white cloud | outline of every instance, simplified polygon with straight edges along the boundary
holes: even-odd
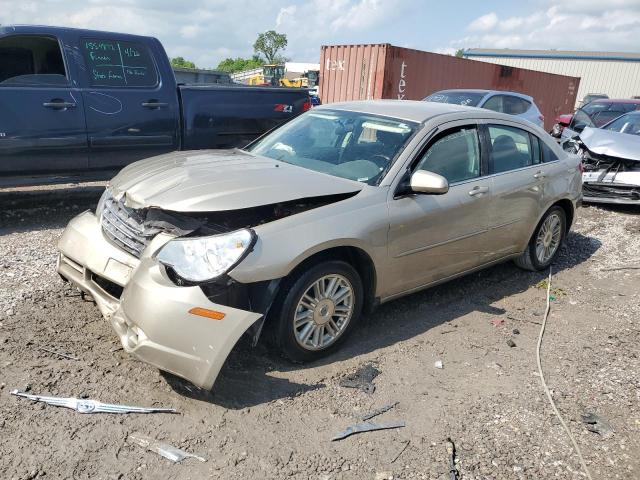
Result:
[[[585,0],[578,2],[560,0],[548,8],[527,15],[502,18],[494,12],[479,17],[470,23],[467,29],[472,34],[452,41],[446,48],[507,48],[618,51],[637,51],[640,44],[640,0],[609,0],[605,3],[597,0]]]
[[[491,12],[480,17],[471,22],[467,28],[471,31],[488,31],[492,29],[497,25],[499,20],[498,16],[495,12]]]
[[[276,27],[280,27],[286,20],[287,15],[288,16],[292,17],[296,14],[297,6],[296,5],[292,5],[285,7],[281,8],[276,18]]]

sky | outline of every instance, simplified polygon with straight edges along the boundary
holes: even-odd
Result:
[[[288,47],[283,54],[294,62],[319,62],[320,45],[364,43],[388,43],[404,47],[451,54],[460,48],[508,48],[619,51],[640,51],[640,0],[530,0],[526,2],[461,0],[131,0],[0,0],[0,24],[40,24],[87,28],[155,36],[160,39],[170,57],[181,56],[196,63],[200,68],[213,68],[225,57],[250,57],[253,53],[252,45],[258,33],[273,29],[288,36]]]

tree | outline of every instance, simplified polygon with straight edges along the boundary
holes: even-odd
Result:
[[[195,69],[197,68],[195,64],[193,62],[186,60],[182,57],[175,57],[171,59],[171,66],[173,67],[182,68]]]
[[[288,42],[285,34],[280,34],[273,30],[270,30],[259,34],[253,46],[255,53],[264,55],[264,56],[268,64],[274,64],[283,60],[283,58],[277,54],[286,47]]]
[[[463,58],[464,57],[465,49],[458,49],[457,51],[456,49],[455,56],[461,58]]]
[[[227,58],[222,61],[218,64],[217,69],[228,73],[232,73],[261,67],[265,63],[263,59],[255,55],[249,59],[245,59],[240,57],[234,58]]]

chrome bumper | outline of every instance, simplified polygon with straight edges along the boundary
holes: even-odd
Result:
[[[103,316],[111,322],[125,350],[145,362],[186,379],[201,388],[210,389],[233,346],[246,330],[263,315],[212,303],[197,286],[178,287],[168,279],[163,269],[151,256],[171,238],[166,235],[157,235],[138,259],[108,242],[103,235],[98,219],[90,212],[84,212],[73,219],[63,233],[58,245],[60,253],[57,270],[66,279],[92,296]],[[194,306],[224,313],[223,320],[214,320],[189,313]]]

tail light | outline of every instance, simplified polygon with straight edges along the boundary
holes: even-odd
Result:
[[[310,98],[307,98],[303,104],[303,105],[302,109],[304,113],[312,108],[312,104]]]

